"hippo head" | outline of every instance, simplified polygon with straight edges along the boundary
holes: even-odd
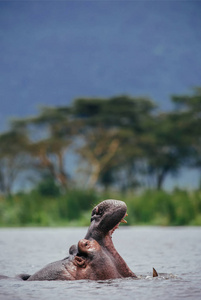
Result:
[[[88,239],[94,239],[100,243],[101,244],[107,235],[111,236],[112,234],[119,225],[121,222],[126,223],[127,222],[123,219],[127,214],[126,215],[127,208],[126,204],[122,201],[109,199],[110,200],[105,200],[100,203],[92,210],[91,219],[91,224],[89,228],[85,238]]]
[[[113,262],[110,257],[106,252],[102,250],[102,248],[99,243],[95,240],[91,240],[81,239],[78,243],[78,254],[74,257],[73,262],[76,268],[76,276],[75,274],[76,279],[81,279],[86,278],[92,280],[101,280],[115,278],[120,278],[121,276],[113,265]]]
[[[91,223],[87,233],[84,239],[91,240],[96,240],[101,247],[102,253],[104,252],[110,258],[113,263],[113,267],[108,268],[116,272],[116,278],[119,277],[118,274],[122,277],[136,277],[136,275],[132,272],[123,259],[119,254],[114,246],[112,239],[112,234],[118,227],[121,222],[128,223],[124,219],[125,216],[127,216],[127,208],[126,204],[122,201],[109,199],[104,201],[100,203],[92,210],[91,219]]]

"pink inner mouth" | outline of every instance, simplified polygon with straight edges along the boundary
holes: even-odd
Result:
[[[124,219],[127,215],[127,214],[126,212],[124,216],[119,223],[112,229],[109,231],[109,234],[112,238],[112,234],[113,234],[115,230],[119,228],[120,223],[127,223]]]

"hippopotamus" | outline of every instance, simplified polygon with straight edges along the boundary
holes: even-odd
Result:
[[[92,209],[91,219],[91,223],[84,239],[80,240],[77,245],[71,246],[69,250],[69,256],[61,260],[49,264],[34,274],[27,278],[27,274],[18,275],[24,280],[69,280],[88,279],[92,280],[121,278],[126,277],[132,277],[136,278],[136,276],[129,268],[126,263],[114,247],[112,240],[112,234],[121,222],[126,222],[124,219],[127,213],[127,206],[123,201],[110,199],[103,201]]]
[[[40,280],[79,280],[83,279],[94,280],[102,280],[128,277],[137,278],[137,276],[130,269],[124,260],[117,251],[114,246],[112,239],[112,234],[118,227],[121,222],[126,223],[124,219],[127,214],[127,206],[123,201],[110,199],[103,201],[93,208],[91,216],[91,223],[86,234],[85,238],[80,240],[77,245],[71,246],[69,250],[69,256],[61,260],[49,264],[32,275],[24,274],[17,275],[17,278],[29,281]],[[157,276],[155,271],[152,276]]]

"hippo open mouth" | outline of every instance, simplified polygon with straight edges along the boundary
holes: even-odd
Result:
[[[123,223],[127,224],[126,223],[128,222],[124,219],[127,215],[128,216],[127,212],[125,215],[117,225],[116,226],[115,225],[113,229],[109,231],[110,236],[112,237],[112,235],[116,229],[118,229],[120,224]]]
[[[92,210],[91,219],[91,224],[89,228],[85,238],[88,239],[94,239],[100,242],[105,238],[108,234],[110,237],[119,226],[120,223],[128,223],[124,219],[127,215],[127,207],[126,205],[123,201],[110,199],[109,200],[105,200],[103,201],[99,204]]]

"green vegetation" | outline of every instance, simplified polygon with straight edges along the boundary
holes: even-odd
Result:
[[[128,225],[157,225],[166,226],[170,225],[174,226],[183,225],[201,225],[201,191],[188,192],[181,190],[175,190],[171,192],[148,190],[139,195],[127,194],[122,194],[98,193],[93,190],[71,190],[64,194],[55,193],[53,196],[46,194],[46,190],[40,187],[28,193],[21,193],[5,198],[0,198],[0,226],[84,226],[88,226],[90,222],[90,216],[92,208],[98,203],[104,199],[113,198],[119,199],[125,201],[128,207],[128,218],[127,216]]]
[[[166,226],[171,225],[171,226],[192,225],[201,225],[201,191],[197,191],[189,192],[182,190],[177,189],[172,192],[158,191],[149,190],[145,191],[142,195],[135,197],[130,197],[126,198],[126,202],[128,207],[128,224],[146,224]]]
[[[15,195],[0,199],[0,226],[44,226],[81,225],[88,225],[90,221],[90,213],[95,202],[97,202],[97,195],[92,191],[88,191],[72,190],[64,195],[59,194],[51,196],[44,194],[39,190],[34,190],[29,193],[19,193]]]

